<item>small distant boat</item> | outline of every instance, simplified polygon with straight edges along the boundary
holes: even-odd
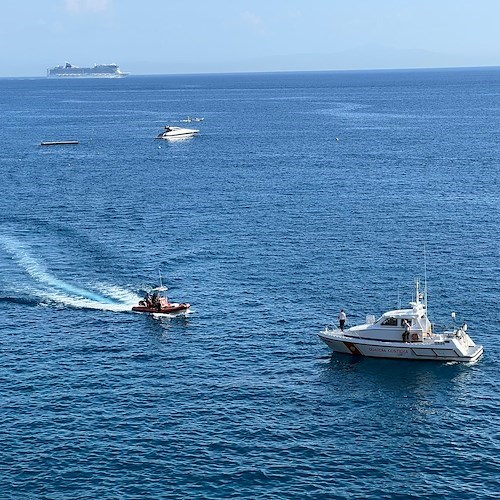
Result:
[[[159,139],[175,139],[191,137],[199,133],[199,130],[179,127],[171,126],[165,126],[163,132],[159,134],[156,138]]]
[[[167,292],[168,288],[161,285],[161,279],[160,282],[160,286],[153,289],[152,292],[153,292],[152,296],[147,292],[145,299],[140,301],[138,306],[133,306],[132,311],[137,312],[155,314],[172,314],[185,313],[189,312],[190,304],[188,303],[173,303],[168,301]]]
[[[411,308],[394,310],[386,312],[377,320],[372,316],[368,316],[365,324],[354,326],[345,330],[327,328],[319,333],[320,339],[328,345],[334,352],[371,357],[419,360],[475,362],[480,358],[483,352],[483,346],[475,344],[467,332],[466,324],[457,329],[440,333],[434,333],[427,315],[427,299],[421,303],[422,295],[419,290],[419,283],[417,279],[416,286],[416,301],[410,302]],[[451,315],[455,319],[455,312]]]
[[[63,145],[75,145],[79,144],[79,141],[75,140],[69,140],[65,141],[43,141],[39,144],[42,146],[46,146]]]
[[[204,121],[204,118],[202,117],[198,117],[192,118],[189,116],[185,119],[181,119],[180,122],[182,122],[189,123],[193,121],[196,122],[200,122]]]

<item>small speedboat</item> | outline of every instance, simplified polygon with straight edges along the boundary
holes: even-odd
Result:
[[[401,359],[447,361],[474,362],[480,358],[483,352],[483,346],[475,344],[467,332],[467,325],[438,333],[433,332],[431,323],[427,316],[427,296],[422,303],[423,294],[419,292],[419,283],[417,279],[415,301],[409,303],[411,308],[394,310],[386,312],[377,320],[371,315],[367,316],[366,323],[343,330],[326,328],[318,334],[320,339],[324,342],[335,352],[363,356]],[[455,312],[451,315],[455,319]]]
[[[165,126],[163,131],[155,138],[160,139],[175,139],[191,137],[199,133],[199,130],[180,127],[172,126]]]
[[[189,123],[193,121],[196,122],[200,122],[204,121],[204,118],[202,117],[196,117],[192,118],[189,116],[188,115],[186,119],[181,119],[180,122]]]
[[[133,306],[131,311],[154,314],[172,314],[185,313],[189,312],[190,304],[188,303],[174,303],[168,301],[167,292],[168,288],[164,286],[160,286],[152,289],[152,296],[147,292],[145,299],[140,301],[138,306]]]

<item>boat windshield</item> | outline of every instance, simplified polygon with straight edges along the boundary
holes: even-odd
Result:
[[[382,321],[381,324],[383,326],[397,326],[397,318],[392,317],[388,317]]]

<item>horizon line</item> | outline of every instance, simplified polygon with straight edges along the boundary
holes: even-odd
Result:
[[[129,77],[154,76],[185,76],[218,75],[270,74],[285,73],[341,73],[364,72],[404,71],[421,71],[444,70],[455,70],[494,69],[500,69],[500,64],[498,65],[460,66],[440,66],[418,67],[392,67],[370,68],[332,69],[320,69],[316,70],[312,69],[302,70],[271,70],[264,71],[260,70],[238,71],[218,71],[186,72],[158,73],[129,73],[122,77],[113,78],[113,77],[107,79],[114,80]],[[0,79],[31,78],[47,79],[47,75],[27,75],[7,76],[0,76]],[[100,79],[93,77],[52,77],[51,80],[94,79]]]

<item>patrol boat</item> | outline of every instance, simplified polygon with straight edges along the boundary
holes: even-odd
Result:
[[[334,352],[373,357],[418,360],[473,362],[477,361],[483,353],[483,346],[475,344],[467,332],[467,323],[460,327],[438,333],[433,332],[431,323],[427,315],[427,294],[425,290],[425,301],[420,301],[423,297],[419,289],[419,283],[417,279],[415,301],[410,302],[411,308],[394,310],[386,312],[377,320],[371,315],[367,316],[366,323],[343,330],[326,328],[318,334],[320,339],[328,345]],[[405,341],[405,329],[407,334],[407,341]],[[455,319],[455,312],[451,315]]]
[[[132,311],[137,312],[154,314],[157,315],[168,314],[189,313],[190,303],[177,303],[169,302],[167,295],[168,288],[162,284],[161,275],[160,277],[160,286],[152,289],[153,294],[152,296],[147,292],[145,299],[140,301],[138,306],[133,306]]]

